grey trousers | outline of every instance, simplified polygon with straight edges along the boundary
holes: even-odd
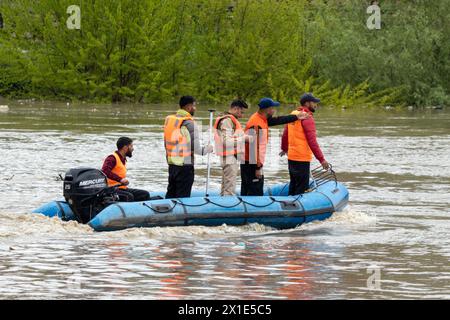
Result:
[[[239,166],[238,160],[233,156],[229,156],[221,158],[222,175],[221,196],[235,195],[236,189]]]

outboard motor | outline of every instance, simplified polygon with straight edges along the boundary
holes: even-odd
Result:
[[[117,192],[117,187],[108,187],[106,175],[102,171],[91,168],[82,167],[71,169],[65,173],[63,195],[75,215],[79,223],[87,223],[106,207],[111,204],[119,200]]]

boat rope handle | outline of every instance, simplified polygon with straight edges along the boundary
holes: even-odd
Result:
[[[243,201],[240,197],[236,197],[239,199],[239,202],[233,205],[228,206],[219,204],[214,202],[209,199],[207,199],[209,203],[210,203],[219,207],[224,208],[232,208],[236,207],[242,203],[243,203]]]
[[[172,211],[177,205],[188,207],[201,207],[206,205],[209,203],[218,207],[228,209],[236,207],[242,203],[256,208],[264,208],[269,206],[275,203],[286,203],[286,200],[278,200],[271,196],[268,198],[272,201],[269,204],[259,205],[246,201],[241,197],[237,196],[239,202],[235,204],[229,206],[220,204],[210,200],[209,198],[204,198],[205,202],[201,204],[191,205],[193,204],[186,204],[179,200],[171,200],[175,204],[169,209],[164,211],[155,209],[148,205],[144,201],[143,205],[157,213],[168,213]],[[303,194],[299,194],[292,202],[300,201],[298,200],[303,197]]]
[[[201,207],[208,204],[207,198],[204,198],[205,202],[201,204],[186,204],[179,200],[172,200],[175,202],[183,206],[190,207]]]

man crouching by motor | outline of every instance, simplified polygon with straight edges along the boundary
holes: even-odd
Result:
[[[127,137],[120,137],[117,142],[117,151],[106,158],[102,167],[102,171],[107,177],[108,186],[113,186],[121,184],[118,191],[119,198],[122,202],[145,201],[150,200],[149,192],[144,190],[128,188],[129,182],[126,177],[127,169],[126,167],[127,157],[131,158],[133,151],[133,140]]]

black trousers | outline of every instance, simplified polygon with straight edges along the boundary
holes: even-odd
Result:
[[[145,201],[150,200],[150,195],[148,191],[144,190],[128,188],[126,189],[118,189],[118,193],[120,201],[123,202],[131,202],[136,201],[134,202]]]
[[[262,196],[264,192],[264,176],[261,177],[261,179],[257,179],[256,176],[257,164],[252,164],[246,163],[241,165],[241,196]]]
[[[302,162],[290,160],[288,162],[290,178],[289,195],[296,195],[304,193],[309,187],[310,167],[310,162]]]
[[[190,165],[186,166],[169,165],[169,171],[168,186],[166,195],[166,199],[177,198],[190,197],[193,184],[194,180],[194,166]]]

